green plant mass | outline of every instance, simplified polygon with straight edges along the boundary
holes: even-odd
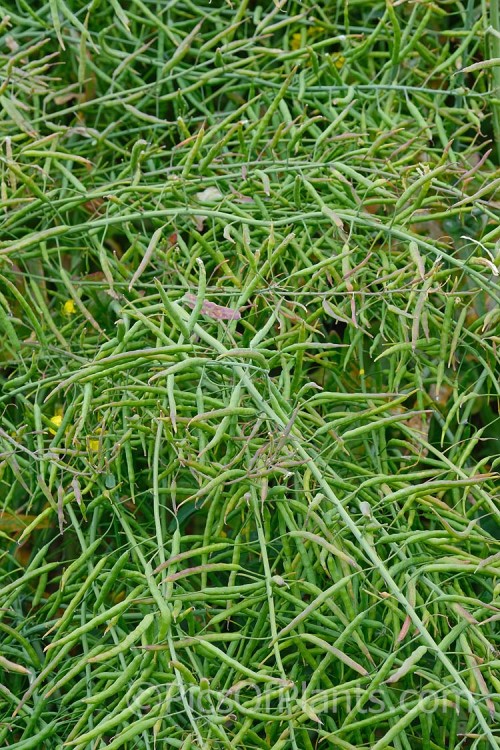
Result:
[[[2,0],[0,18],[0,747],[12,750],[224,750],[488,750],[499,747],[500,524],[499,520],[500,170],[500,0],[56,0]]]

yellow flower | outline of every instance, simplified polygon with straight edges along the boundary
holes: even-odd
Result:
[[[98,452],[101,444],[102,438],[107,432],[101,428],[97,428],[92,436],[87,436],[87,447],[89,451],[94,452]]]
[[[302,33],[298,32],[292,35],[290,46],[292,50],[299,50],[302,46]],[[323,34],[323,28],[319,26],[314,26],[307,28],[306,33],[308,39],[313,39],[319,35]]]
[[[335,66],[337,69],[341,69],[343,66],[345,62],[345,57],[341,55],[339,55],[335,57],[333,61]]]
[[[77,311],[75,304],[73,300],[74,299],[67,299],[63,306],[63,313],[65,316],[69,316],[75,314]]]
[[[49,427],[49,432],[53,435],[55,435],[62,422],[63,418],[63,414],[62,409],[57,409],[56,412],[50,419],[51,424],[54,425],[55,429]]]
[[[319,26],[313,26],[308,28],[307,32],[308,36],[314,37],[319,35],[323,33],[323,28]]]

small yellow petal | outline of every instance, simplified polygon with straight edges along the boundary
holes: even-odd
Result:
[[[61,411],[59,414],[59,409],[56,414],[55,414],[51,417],[50,422],[57,428],[55,429],[49,428],[49,432],[54,435],[56,434],[57,430],[61,424],[63,419],[63,416]]]
[[[301,33],[296,33],[292,35],[292,38],[290,46],[292,50],[298,50],[302,46],[301,41]]]
[[[90,438],[88,442],[89,448],[91,451],[96,452],[99,450],[99,439],[95,438]]]
[[[67,299],[63,306],[63,314],[67,316],[69,316],[76,313],[77,311],[75,304],[73,300],[74,299]]]

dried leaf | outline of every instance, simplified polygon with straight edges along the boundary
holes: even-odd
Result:
[[[215,187],[211,186],[196,194],[197,200],[201,202],[215,202],[219,200],[223,197],[222,193]]]
[[[397,671],[390,676],[386,681],[387,684],[392,684],[398,681],[408,673],[420,660],[427,652],[427,646],[421,646],[414,651],[402,664]]]

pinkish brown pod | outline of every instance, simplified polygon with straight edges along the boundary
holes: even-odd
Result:
[[[219,305],[210,301],[204,300],[201,309],[201,313],[215,320],[237,320],[241,318],[241,315],[239,311],[234,309]],[[183,300],[190,309],[194,309],[197,301],[196,296],[188,292],[184,297]]]

